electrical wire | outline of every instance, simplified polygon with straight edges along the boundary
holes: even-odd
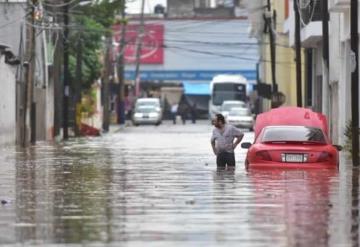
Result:
[[[56,4],[46,3],[45,1],[42,3],[44,6],[55,7],[55,8],[60,7],[58,8],[68,6],[74,3],[75,2],[80,1],[78,0],[72,0],[66,3],[58,4]]]
[[[318,4],[318,0],[309,0],[309,5],[308,3],[307,8],[309,7],[310,3],[314,3],[313,4],[310,16],[309,15],[309,19],[307,23],[305,23],[304,19],[303,19],[300,7],[300,0],[295,0],[293,1],[297,1],[297,10],[299,13],[300,21],[303,26],[307,26],[309,22],[310,23],[311,22],[315,12],[316,5]]]
[[[27,13],[22,17],[16,19],[2,25],[0,25],[0,29],[2,29],[10,25],[19,21],[20,21],[25,18],[30,14],[32,13],[30,12],[28,13]]]

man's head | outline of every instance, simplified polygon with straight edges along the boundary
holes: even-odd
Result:
[[[216,115],[213,121],[213,125],[217,128],[222,128],[225,124],[226,122],[224,116],[221,114],[216,114]]]

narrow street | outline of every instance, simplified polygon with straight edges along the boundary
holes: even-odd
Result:
[[[101,137],[73,140],[60,145],[40,143],[26,153],[11,147],[1,148],[0,165],[0,198],[3,202],[0,206],[0,243],[10,246],[21,244],[43,244],[60,246],[97,245],[106,246],[233,246],[358,246],[358,221],[350,219],[358,210],[351,210],[352,197],[357,198],[359,190],[351,191],[351,176],[343,162],[340,168],[342,179],[337,171],[245,171],[243,163],[247,150],[236,149],[237,166],[235,170],[217,170],[209,142],[212,128],[207,120],[196,124],[176,125],[166,121],[161,126],[117,127],[113,127],[111,132]],[[244,140],[252,141],[253,133],[247,132]]]

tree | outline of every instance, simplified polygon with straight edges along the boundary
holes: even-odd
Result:
[[[83,80],[82,89],[88,89],[94,81],[99,78],[104,66],[101,62],[101,55],[103,48],[105,37],[111,37],[112,33],[111,27],[115,22],[116,16],[125,6],[125,0],[94,0],[91,5],[83,6],[79,6],[77,9],[83,14],[74,16],[75,27],[70,27],[72,31],[70,37],[70,70],[72,81],[75,77],[76,65],[76,57],[79,38],[82,43],[81,45],[82,49],[82,82]]]

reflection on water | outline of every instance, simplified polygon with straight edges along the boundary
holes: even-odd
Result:
[[[130,132],[101,138],[76,140],[63,145],[40,144],[28,150],[5,150],[0,158],[0,178],[3,184],[0,188],[0,197],[9,198],[9,203],[0,207],[0,244],[35,244],[44,245],[52,243],[62,246],[73,244],[84,245],[91,243],[115,246],[147,246],[151,244],[163,246],[359,246],[358,174],[347,171],[325,170],[300,171],[296,170],[252,170],[246,172],[240,159],[236,168],[216,168],[209,144],[209,131],[202,131],[200,126],[189,133],[179,134],[171,128],[162,134]],[[240,150],[239,157],[244,157]],[[190,139],[193,145],[188,145]]]
[[[328,246],[328,232],[329,216],[332,203],[330,196],[331,187],[336,186],[337,182],[337,172],[333,170],[310,171],[292,170],[276,170],[256,171],[252,170],[248,174],[254,185],[255,190],[254,203],[259,206],[253,211],[253,217],[258,219],[258,222],[262,222],[269,226],[269,230],[273,236],[280,235],[287,236],[287,244],[290,246]]]
[[[354,168],[352,171],[352,188],[351,195],[352,193],[351,214],[352,221],[351,226],[351,230],[352,246],[356,247],[359,246],[359,168]]]
[[[111,224],[106,223],[111,221],[112,211],[110,207],[112,179],[110,154],[106,149],[96,150],[90,150],[85,147],[57,147],[45,146],[37,149],[33,148],[27,153],[17,156],[16,173],[16,237],[19,242],[37,242],[80,243],[85,239],[89,241],[110,241]]]

